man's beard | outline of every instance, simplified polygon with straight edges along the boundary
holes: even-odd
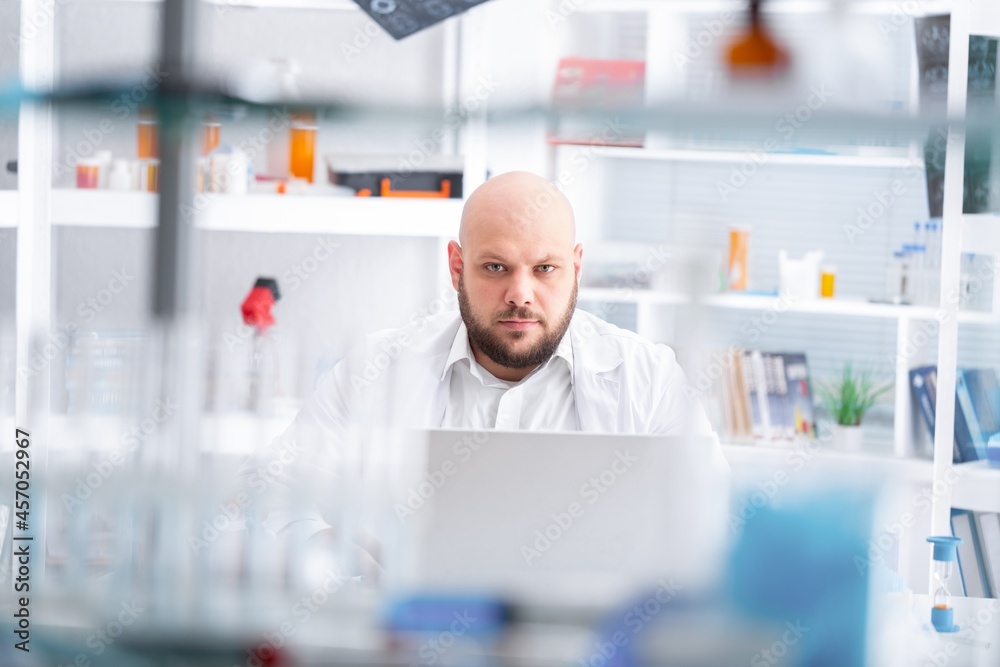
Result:
[[[542,338],[533,346],[521,352],[512,351],[504,335],[499,334],[487,323],[480,322],[473,313],[467,292],[460,275],[458,287],[458,299],[461,316],[466,325],[472,345],[492,361],[503,367],[521,369],[537,366],[548,360],[556,351],[570,324],[576,305],[578,293],[578,286],[574,280],[573,291],[568,306],[555,326],[551,328],[547,327],[547,321],[528,309],[522,308],[512,308],[497,314],[494,318],[493,323],[503,320],[537,320],[544,331]],[[512,331],[505,335],[514,340],[522,339],[528,333],[524,331]]]

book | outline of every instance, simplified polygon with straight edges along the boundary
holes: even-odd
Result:
[[[989,595],[995,598],[1000,597],[1000,514],[988,512],[975,512],[976,526],[978,530],[979,545],[987,582]]]
[[[739,437],[738,428],[738,420],[736,412],[734,381],[733,377],[734,371],[733,367],[734,361],[732,349],[726,349],[721,354],[724,372],[720,382],[721,386],[722,412],[722,424],[719,430],[725,434],[726,438],[733,439]]]
[[[761,352],[757,350],[749,350],[744,352],[744,367],[752,413],[752,434],[755,439],[770,439],[771,432],[767,398],[767,390],[763,359]]]
[[[924,421],[933,442],[935,428],[936,390],[936,366],[925,366],[909,370],[910,382],[913,396],[917,403]]]
[[[718,352],[717,359],[724,369],[718,382],[720,387],[712,392],[712,399],[719,404],[708,413],[717,416],[715,424],[718,431],[733,439],[753,439],[765,441],[791,441],[797,438],[815,438],[814,409],[806,355],[802,353],[775,353],[735,348]]]
[[[809,379],[808,366],[805,353],[781,353],[773,356],[779,357],[783,368],[787,390],[784,409],[791,422],[792,436],[801,436],[811,439],[815,437],[815,414],[812,394]]]
[[[985,447],[990,435],[1000,431],[1000,380],[995,369],[960,369],[956,373],[956,399],[954,423],[953,461],[957,463],[985,459]],[[935,366],[924,366],[909,370],[912,393],[933,442],[936,420],[937,379]]]
[[[978,532],[972,511],[953,509],[951,513],[951,519],[953,535],[963,541],[958,546],[958,563],[965,597],[988,597],[981,557],[979,553],[978,542]]]
[[[770,431],[768,435],[769,439],[784,439],[791,440],[794,436],[794,421],[787,406],[788,392],[788,387],[784,364],[784,359],[779,355],[765,353],[761,355],[764,374],[767,404],[768,420]]]
[[[750,394],[744,360],[744,353],[740,350],[733,350],[735,399],[737,403],[737,414],[740,437],[752,437],[753,418]]]
[[[1000,432],[1000,383],[996,370],[992,368],[978,368],[976,369],[967,369],[965,373],[966,383],[974,412],[977,418],[983,441],[988,443],[990,437]]]
[[[966,462],[980,460],[986,457],[986,443],[979,425],[979,421],[974,409],[968,386],[967,371],[959,367],[956,373],[956,389],[955,434],[962,462]]]

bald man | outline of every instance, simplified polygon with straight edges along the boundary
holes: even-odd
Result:
[[[460,309],[416,321],[403,329],[375,334],[328,373],[287,432],[242,466],[243,479],[260,492],[285,487],[293,492],[304,477],[327,479],[347,470],[360,454],[349,445],[373,425],[391,424],[415,428],[518,429],[654,434],[713,434],[701,405],[685,393],[686,381],[670,347],[654,344],[575,308],[582,264],[582,246],[576,243],[573,210],[565,196],[543,178],[524,172],[512,172],[490,179],[470,196],[462,213],[459,240],[448,243],[448,266]],[[303,517],[299,512],[273,527],[310,535],[327,527],[323,516]],[[715,439],[716,460],[723,461]]]

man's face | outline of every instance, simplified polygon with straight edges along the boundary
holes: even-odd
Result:
[[[529,369],[542,363],[552,356],[568,327],[575,308],[582,251],[581,246],[572,247],[573,240],[561,225],[521,224],[506,219],[503,224],[486,224],[476,227],[476,234],[470,235],[465,248],[451,247],[453,275],[456,267],[454,257],[458,254],[457,286],[461,314],[467,327],[472,345],[497,365],[513,369]]]
[[[571,321],[577,298],[577,285],[574,281],[569,299],[561,313],[557,313],[554,321],[529,307],[509,306],[499,311],[482,313],[473,305],[463,279],[459,278],[458,298],[461,315],[467,327],[471,343],[496,364],[509,368],[521,369],[532,368],[548,360],[555,352]]]

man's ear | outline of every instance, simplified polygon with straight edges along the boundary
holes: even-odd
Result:
[[[461,246],[455,241],[450,241],[448,245],[448,257],[449,271],[451,276],[453,287],[457,292],[462,269],[464,265]]]
[[[582,261],[583,249],[582,244],[578,243],[574,249],[574,266],[577,283],[580,281],[582,269]]]

